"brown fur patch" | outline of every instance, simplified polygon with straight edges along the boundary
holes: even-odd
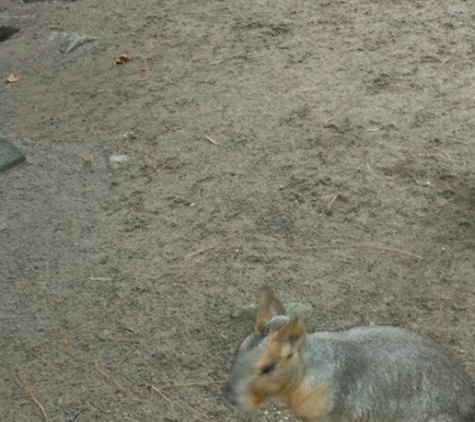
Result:
[[[264,359],[269,360],[273,360],[275,361],[279,359],[281,350],[282,344],[279,340],[277,331],[273,331],[268,335],[266,343],[266,347],[267,353]]]
[[[288,393],[279,397],[295,415],[304,419],[305,420],[316,420],[325,416],[327,412],[325,404],[328,389],[325,385],[308,391],[301,383],[299,386]]]

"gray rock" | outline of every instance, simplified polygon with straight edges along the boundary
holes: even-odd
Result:
[[[76,33],[58,32],[52,32],[49,37],[49,41],[52,43],[58,43],[61,47],[67,53],[71,52],[78,47],[86,43],[94,41],[98,38],[97,37],[88,35],[84,35]]]
[[[113,155],[109,157],[109,162],[115,164],[120,164],[129,161],[129,157],[126,155]]]
[[[0,42],[8,39],[20,30],[18,27],[8,24],[0,24]]]
[[[24,161],[25,157],[21,150],[15,146],[5,139],[0,138],[0,171],[6,170]]]

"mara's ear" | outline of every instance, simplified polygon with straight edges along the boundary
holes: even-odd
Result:
[[[282,303],[277,299],[272,291],[269,287],[265,286],[258,289],[257,302],[257,316],[256,323],[254,331],[258,333],[261,329],[269,320],[278,315],[285,315],[285,309]]]
[[[306,335],[306,331],[303,323],[300,317],[298,317],[291,320],[279,328],[275,336],[275,341],[280,351],[280,358],[290,358],[294,353],[299,352],[305,339]]]

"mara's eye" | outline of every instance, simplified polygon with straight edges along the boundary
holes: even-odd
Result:
[[[264,326],[261,330],[261,332],[260,332],[262,336],[266,337],[269,333],[269,328],[268,326]]]
[[[276,363],[272,363],[267,365],[261,369],[261,375],[264,375],[269,373],[272,372],[276,365]]]

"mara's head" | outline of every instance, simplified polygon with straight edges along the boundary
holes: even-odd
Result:
[[[285,308],[269,288],[264,287],[258,291],[257,318],[253,333],[248,336],[240,345],[236,354],[229,380],[224,389],[224,393],[228,401],[239,410],[250,410],[256,407],[268,397],[284,395],[288,389],[299,382],[303,374],[300,351],[306,335],[305,329],[300,318],[291,319],[285,315]]]

